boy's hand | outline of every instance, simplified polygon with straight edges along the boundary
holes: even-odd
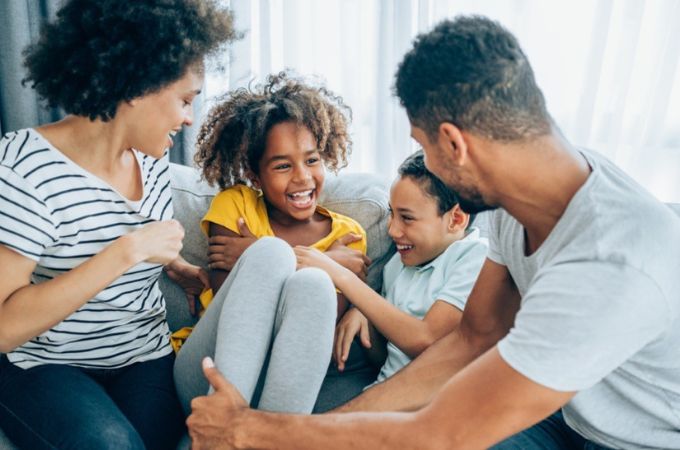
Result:
[[[203,371],[205,376],[214,390],[212,394],[195,398],[191,403],[192,411],[186,422],[192,442],[192,449],[227,449],[236,448],[233,442],[235,428],[234,424],[239,413],[248,409],[248,404],[236,389],[219,372],[215,367],[211,358],[203,358]]]
[[[298,270],[305,267],[317,267],[327,272],[334,284],[337,286],[337,281],[344,268],[324,253],[312,247],[297,246],[293,249],[296,256]]]
[[[358,310],[353,307],[344,315],[336,327],[333,357],[337,364],[339,371],[343,371],[349,354],[351,344],[357,334],[359,334],[361,343],[366,349],[371,347],[368,319]]]
[[[138,229],[122,237],[129,241],[133,254],[133,258],[137,263],[142,261],[164,265],[168,264],[177,258],[182,247],[182,242],[184,235],[184,229],[178,221],[174,220],[166,220],[164,221],[156,221],[149,223]]]
[[[245,250],[257,240],[257,237],[252,234],[243,218],[239,218],[237,225],[241,236],[231,236],[217,235],[209,237],[209,269],[219,269],[227,271],[231,271],[238,259]]]
[[[164,267],[168,277],[180,286],[185,292],[191,315],[194,316],[197,314],[196,307],[196,296],[200,295],[203,290],[210,288],[208,273],[203,268],[189,263],[180,256]]]
[[[356,274],[362,281],[366,281],[367,269],[371,262],[370,258],[358,250],[347,247],[349,244],[360,241],[364,238],[360,234],[348,233],[337,239],[328,249],[325,253],[336,262]]]

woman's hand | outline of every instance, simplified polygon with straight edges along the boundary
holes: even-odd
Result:
[[[181,287],[185,292],[190,312],[193,317],[197,314],[196,305],[196,297],[201,294],[204,289],[210,289],[209,277],[207,272],[203,268],[189,263],[179,255],[177,258],[164,267],[164,269],[169,277]]]
[[[178,221],[174,220],[152,222],[123,237],[130,240],[130,248],[133,253],[133,265],[142,261],[164,265],[168,264],[177,258],[182,247],[182,242],[184,235],[184,229]]]
[[[359,334],[362,345],[366,348],[371,348],[371,344],[368,320],[358,309],[353,308],[346,312],[336,327],[333,350],[333,357],[336,362],[339,371],[343,371],[348,357],[351,345],[356,335]]]

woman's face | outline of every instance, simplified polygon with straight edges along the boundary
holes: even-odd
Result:
[[[127,133],[127,146],[157,159],[163,156],[165,150],[173,145],[173,136],[181,130],[182,125],[191,125],[193,121],[192,101],[201,91],[203,80],[203,70],[189,69],[183,77],[158,91],[135,99],[120,106],[117,113],[116,118],[120,116],[126,125]]]

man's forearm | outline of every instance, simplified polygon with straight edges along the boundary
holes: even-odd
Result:
[[[468,340],[464,339],[459,330],[455,331],[439,340],[403,369],[387,380],[371,388],[356,398],[332,411],[334,412],[371,411],[411,411],[416,410],[426,405],[449,379],[493,344],[489,343],[481,347],[475,346]]]
[[[252,448],[289,450],[313,450],[324,449],[328,450],[354,448],[386,449],[401,448],[420,448],[428,437],[421,434],[423,430],[415,431],[418,427],[415,413],[362,413],[308,416],[275,414],[254,410],[244,410],[234,433],[233,441],[228,443],[238,449],[248,449]]]

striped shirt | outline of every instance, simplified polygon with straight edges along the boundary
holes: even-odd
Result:
[[[168,155],[158,160],[134,150],[143,181],[143,197],[138,201],[129,201],[104,181],[79,166],[50,144],[34,128],[7,133],[0,141],[0,243],[37,263],[30,280],[34,284],[44,282],[65,273],[101,251],[119,237],[154,221],[170,219],[173,215],[170,184]],[[90,368],[118,368],[137,362],[156,359],[171,352],[165,302],[158,285],[158,279],[163,266],[158,264],[140,263],[129,270],[66,319],[51,329],[27,342],[7,355],[10,361],[23,369],[47,363],[66,364]]]

